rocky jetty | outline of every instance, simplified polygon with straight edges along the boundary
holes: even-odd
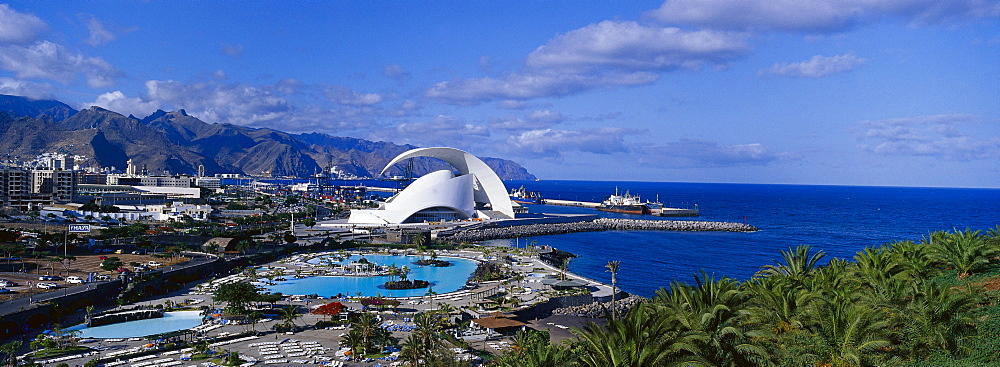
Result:
[[[579,232],[586,232],[616,230],[655,230],[678,231],[715,231],[738,232],[753,232],[759,229],[749,224],[725,222],[661,220],[650,220],[607,218],[599,218],[594,220],[569,223],[530,224],[517,226],[480,228],[456,232],[448,239],[453,241],[466,242],[508,238],[528,237]]]
[[[559,308],[552,311],[553,315],[567,315],[594,318],[603,318],[606,308],[611,313],[610,302],[601,303],[596,302],[579,306],[572,306],[563,308]],[[638,304],[648,301],[646,298],[634,295],[627,296],[629,297],[614,301],[614,305],[617,310],[617,315],[623,315]]]

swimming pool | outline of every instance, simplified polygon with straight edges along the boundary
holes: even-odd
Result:
[[[84,324],[67,328],[66,331],[79,330],[81,338],[124,338],[141,337],[191,328],[201,324],[202,317],[199,311],[176,311],[164,313],[164,317],[159,318],[131,321],[93,327],[88,327]]]
[[[263,285],[269,292],[280,292],[287,295],[310,295],[315,294],[326,297],[342,294],[356,297],[360,291],[361,296],[410,297],[427,295],[428,288],[401,290],[389,290],[382,285],[390,280],[390,276],[317,276],[279,281],[274,285]],[[462,289],[478,265],[477,261],[455,257],[440,257],[436,259],[452,262],[450,267],[419,266],[413,263],[423,258],[419,256],[401,255],[352,255],[334,263],[346,265],[363,257],[369,261],[384,266],[394,265],[398,267],[406,266],[411,270],[407,278],[411,280],[425,280],[431,283],[435,293],[440,294],[452,292]],[[324,255],[306,261],[313,264],[325,263],[329,259],[339,257],[336,255]]]

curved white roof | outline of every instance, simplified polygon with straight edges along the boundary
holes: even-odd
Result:
[[[406,159],[421,157],[431,157],[440,159],[448,163],[458,171],[458,175],[454,175],[451,171],[443,170],[430,173],[416,180],[401,192],[389,200],[379,210],[353,210],[348,223],[389,224],[397,224],[402,223],[420,211],[435,208],[447,208],[466,218],[478,216],[477,208],[489,207],[494,211],[510,218],[514,217],[513,208],[504,184],[494,171],[480,159],[468,153],[458,149],[442,147],[414,149],[403,153],[391,160],[382,171],[383,173],[392,166]]]

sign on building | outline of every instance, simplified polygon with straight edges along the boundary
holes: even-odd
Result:
[[[69,232],[74,233],[87,233],[91,232],[91,228],[90,224],[73,224],[69,225]]]

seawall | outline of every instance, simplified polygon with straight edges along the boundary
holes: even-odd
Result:
[[[649,220],[606,218],[599,218],[594,220],[569,223],[549,223],[499,227],[482,227],[473,229],[456,231],[445,239],[460,242],[467,242],[511,238],[561,234],[567,233],[618,230],[654,230],[677,231],[715,231],[738,232],[753,232],[759,229],[749,224],[726,222],[695,221]]]

